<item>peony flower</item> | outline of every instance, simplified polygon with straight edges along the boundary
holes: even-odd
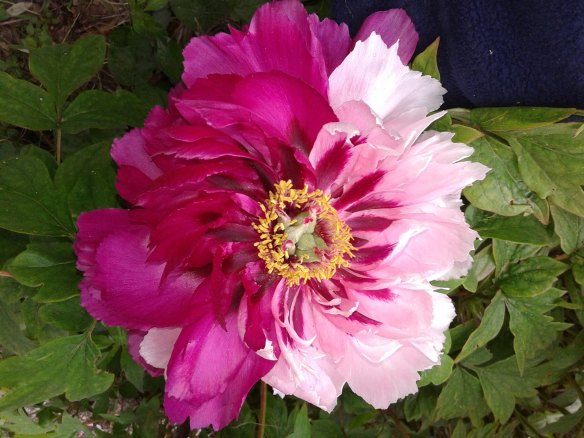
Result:
[[[75,248],[84,278],[81,284],[83,306],[97,319],[129,329],[129,351],[152,375],[164,374],[166,380],[164,406],[171,422],[190,420],[191,427],[223,427],[236,417],[248,392],[260,378],[280,394],[292,394],[331,412],[345,383],[374,407],[381,408],[417,390],[418,372],[438,364],[446,330],[455,313],[450,298],[435,291],[429,281],[463,275],[472,263],[469,253],[477,236],[465,222],[460,209],[460,190],[486,174],[485,166],[462,160],[473,152],[469,147],[452,142],[451,133],[422,132],[443,113],[427,114],[440,107],[444,91],[439,82],[406,67],[418,37],[406,13],[396,10],[372,14],[352,41],[345,26],[307,14],[298,0],[262,5],[246,30],[194,38],[185,50],[184,82],[170,94],[168,109],[154,107],[142,128],[133,130],[113,143],[112,155],[118,166],[117,190],[131,208],[97,210],[81,214]]]

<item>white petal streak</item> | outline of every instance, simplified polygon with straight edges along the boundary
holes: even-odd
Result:
[[[401,114],[414,108],[424,107],[428,112],[438,109],[442,103],[442,96],[445,92],[438,81],[428,76],[423,76],[418,72],[413,71],[402,64],[398,55],[398,42],[389,49],[378,34],[372,33],[370,37],[363,42],[357,42],[353,50],[338,67],[334,70],[329,79],[329,100],[334,109],[351,100],[364,101],[382,120],[389,120],[397,117]]]

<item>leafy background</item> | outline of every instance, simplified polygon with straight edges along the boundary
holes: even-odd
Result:
[[[122,206],[114,188],[115,168],[109,156],[110,141],[130,127],[140,126],[151,105],[165,103],[167,90],[181,79],[181,49],[193,35],[216,32],[244,23],[263,0],[129,0],[57,1],[19,2],[0,0],[0,435],[20,437],[180,437],[195,436],[253,437],[256,433],[260,405],[259,386],[252,390],[237,422],[221,432],[189,432],[188,426],[168,424],[161,410],[162,379],[151,378],[129,357],[125,331],[96,322],[79,306],[79,279],[71,246],[78,214],[87,209]],[[584,322],[584,137],[581,123],[559,123],[581,110],[552,108],[481,108],[452,110],[433,127],[456,132],[456,139],[471,144],[475,151],[472,158],[493,168],[487,178],[464,191],[466,218],[483,238],[476,243],[473,268],[464,279],[436,284],[454,299],[458,316],[450,328],[441,365],[423,373],[419,392],[384,410],[374,410],[347,389],[330,415],[290,396],[283,399],[268,394],[264,437],[501,437],[584,436],[584,334],[581,327]],[[413,61],[413,67],[438,78],[435,43]],[[325,17],[329,10],[328,1],[304,1],[307,8]]]

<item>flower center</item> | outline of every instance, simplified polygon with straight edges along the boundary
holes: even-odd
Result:
[[[331,278],[339,267],[349,265],[348,257],[353,257],[352,253],[355,249],[350,242],[352,238],[349,227],[340,219],[336,210],[329,204],[330,196],[326,195],[319,189],[309,193],[307,185],[302,189],[293,188],[292,181],[279,181],[275,186],[275,192],[270,192],[269,197],[261,207],[264,214],[252,227],[259,233],[261,240],[255,243],[260,258],[265,261],[269,273],[276,273],[286,278],[291,285],[296,285],[313,278],[319,281]]]

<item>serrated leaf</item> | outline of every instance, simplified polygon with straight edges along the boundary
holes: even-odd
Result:
[[[20,328],[20,325],[17,317],[8,304],[0,299],[0,346],[8,352],[16,354],[22,354],[32,349],[35,345],[35,343],[26,337]]]
[[[478,424],[482,418],[488,411],[488,409],[483,399],[483,395],[481,389],[478,379],[460,367],[455,367],[452,375],[441,392],[437,402],[435,414],[437,418],[443,419],[447,419],[470,416],[474,424]]]
[[[127,348],[123,348],[120,360],[120,364],[125,376],[140,392],[144,392],[144,369],[140,364],[136,363],[129,353]]]
[[[49,94],[39,87],[25,80],[16,79],[4,72],[0,72],[0,121],[28,129],[38,131],[55,129],[57,125],[56,119],[57,117],[54,103]]]
[[[440,81],[440,74],[438,69],[437,60],[437,53],[440,41],[440,38],[436,38],[424,51],[417,55],[413,61],[411,67],[412,69],[420,72],[425,75],[428,75]]]
[[[499,284],[504,293],[508,297],[533,297],[549,290],[556,280],[558,275],[569,269],[567,265],[550,257],[538,256],[523,261],[518,264],[513,266],[502,276]]]
[[[0,267],[9,259],[16,255],[20,252],[24,250],[29,240],[27,236],[20,234],[14,233],[0,228]]]
[[[30,287],[40,287],[39,291],[34,297],[36,301],[48,302],[64,301],[79,294],[78,284],[81,277],[75,266],[75,259],[70,242],[55,242],[33,243],[29,244],[26,250],[13,259],[7,268],[14,278],[20,283]]]
[[[219,0],[215,1],[213,7],[209,8],[204,0],[168,0],[174,15],[188,28],[194,31],[206,33],[212,27],[223,21],[229,10],[229,4],[227,0]]]
[[[65,301],[46,304],[39,309],[39,315],[41,320],[45,323],[50,324],[71,332],[80,332],[88,328],[94,320],[81,306],[79,297],[74,297]]]
[[[84,130],[92,128],[103,129],[124,128],[128,126],[138,126],[142,124],[148,110],[140,99],[128,91],[121,90],[111,93],[99,90],[90,90],[81,93],[64,111],[62,119],[62,130],[67,133],[74,134]]]
[[[454,362],[452,358],[448,354],[444,353],[441,356],[440,363],[429,369],[422,372],[420,381],[418,381],[418,386],[421,387],[429,384],[438,385],[442,384],[448,380],[452,373]]]
[[[495,108],[478,108],[471,110],[470,114],[471,122],[480,126],[485,130],[496,132],[502,131],[521,130],[535,128],[552,124],[564,119],[574,114],[577,110],[573,108],[522,107],[497,107]]]
[[[115,183],[115,172],[113,162],[110,156],[110,145],[105,143],[99,143],[82,149],[65,160],[59,168],[55,176],[55,185],[67,202],[71,214],[75,219],[81,211],[117,206]]]
[[[486,401],[498,421],[503,424],[507,422],[514,410],[516,397],[530,397],[537,394],[534,388],[534,382],[521,376],[517,367],[516,361],[514,357],[509,358],[484,367],[475,367],[471,368],[477,373]]]
[[[508,139],[518,158],[519,170],[526,184],[542,198],[548,198],[553,204],[579,216],[584,216],[584,192],[581,187],[584,183],[584,136],[574,137],[575,130],[573,125],[560,124],[563,126],[553,126],[542,129],[536,129],[521,133],[514,137]]]
[[[308,415],[306,403],[303,403],[301,407],[298,411],[295,418],[293,432],[289,437],[298,438],[302,438],[311,436],[311,427]]]
[[[473,128],[463,125],[457,124],[453,124],[452,129],[454,133],[453,141],[462,143],[469,144],[480,138],[484,136],[485,134]]]
[[[552,205],[551,211],[554,222],[554,228],[555,232],[560,238],[560,245],[562,249],[566,254],[570,254],[583,247],[584,245],[584,218],[578,216]]]
[[[47,168],[42,161],[35,157],[28,156],[16,157],[0,163],[0,227],[17,232],[49,236],[72,236],[76,232],[67,208],[66,203],[57,193]]]
[[[104,62],[106,45],[104,36],[99,35],[89,35],[79,39],[71,46],[67,44],[61,44],[44,47],[30,51],[29,66],[31,72],[45,87],[53,99],[58,109],[62,107],[66,99],[72,92],[91,79],[101,68]]]
[[[473,263],[463,283],[465,289],[471,292],[476,292],[478,285],[478,283],[484,279],[494,271],[495,267],[490,244],[475,254],[473,258]]]
[[[266,412],[265,435],[266,438],[278,438],[287,435],[288,431],[287,427],[288,413],[286,405],[281,397],[269,393],[268,391],[266,399]]]
[[[526,358],[533,357],[548,346],[557,339],[557,332],[569,328],[569,324],[554,322],[552,317],[543,314],[554,305],[550,305],[543,300],[539,300],[536,298],[523,299],[519,298],[506,298],[505,301],[510,316],[509,327],[514,336],[514,342],[513,344],[516,355],[518,368],[522,374],[524,372]]]
[[[107,390],[113,381],[113,375],[95,368],[95,363],[99,355],[99,351],[91,339],[86,335],[77,335],[53,340],[21,356],[8,358],[0,361],[0,386],[5,392],[0,398],[0,410],[14,409],[41,402],[64,393],[68,400],[75,401],[90,397]]]
[[[567,372],[573,367],[581,361],[584,356],[584,331],[580,331],[574,340],[565,348],[555,348],[551,353],[552,359],[535,367],[525,369],[524,374],[525,377],[531,379],[541,386],[550,385],[564,378]],[[551,348],[555,345],[552,344]]]
[[[495,263],[495,272],[498,277],[507,269],[507,267],[511,264],[527,259],[536,255],[541,249],[540,247],[534,245],[524,244],[518,244],[504,240],[497,239],[493,239],[492,250],[493,248],[493,256]]]
[[[490,237],[517,243],[524,243],[542,246],[554,245],[554,236],[552,230],[545,227],[538,220],[532,216],[521,216],[505,217],[493,215],[482,219],[477,222],[473,228],[483,237]]]
[[[505,317],[505,304],[499,291],[492,300],[488,307],[486,308],[480,325],[468,338],[462,349],[456,358],[456,362],[459,362],[480,348],[484,346],[498,334],[503,324]]]
[[[532,202],[529,190],[520,175],[516,158],[512,150],[507,146],[491,137],[483,137],[473,142],[474,153],[469,159],[487,165],[491,170],[483,180],[475,182],[472,186],[468,187],[463,191],[466,198],[476,207],[505,216],[514,216],[519,214],[532,212]]]

